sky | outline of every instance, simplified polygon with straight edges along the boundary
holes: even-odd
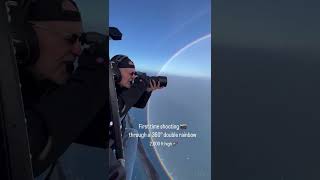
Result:
[[[138,71],[155,72],[159,72],[165,63],[176,53],[184,47],[200,38],[211,34],[211,0],[195,0],[191,1],[179,0],[164,0],[160,1],[142,0],[137,0],[133,1],[125,0],[120,1],[114,0],[109,0],[109,26],[114,26],[119,28],[123,35],[122,41],[110,41],[110,56],[118,54],[125,54],[134,61]],[[194,56],[202,57],[204,52],[210,55],[209,47],[204,50],[194,51]],[[210,69],[210,60],[206,63],[202,63],[201,69]],[[194,60],[196,64],[197,59],[190,57],[190,61]],[[189,66],[185,68],[193,68]],[[210,72],[210,70],[205,71]]]

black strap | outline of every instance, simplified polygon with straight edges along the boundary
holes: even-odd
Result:
[[[121,124],[122,128],[121,129],[122,136],[124,136],[126,125],[126,120],[125,122],[127,114],[125,114],[125,115],[122,119]]]
[[[52,165],[49,172],[46,177],[45,180],[50,180],[50,178],[55,167],[57,161],[55,161]]]

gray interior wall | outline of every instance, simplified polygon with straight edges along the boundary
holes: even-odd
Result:
[[[232,0],[213,1],[213,31],[215,35],[213,39],[213,60],[214,78],[213,117],[214,127],[213,134],[215,147],[214,158],[214,177],[218,180],[227,180],[231,179],[244,180],[264,180],[277,179],[281,180],[320,179],[320,130],[320,113],[319,109],[320,95],[320,56],[319,49],[320,37],[318,33],[320,29],[320,24],[316,21],[320,15],[319,8],[320,2],[311,0],[307,1],[289,0],[279,1],[261,0],[257,1],[249,0],[242,1]]]

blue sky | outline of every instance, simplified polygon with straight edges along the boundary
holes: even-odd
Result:
[[[123,41],[110,41],[110,56],[117,54],[124,54],[129,56],[136,64],[137,70],[151,72],[159,72],[162,66],[177,52],[182,48],[194,41],[202,37],[211,33],[211,0],[164,0],[160,1],[146,0],[137,0],[133,1],[125,0],[110,0],[109,3],[109,25],[118,27],[123,34]],[[210,57],[210,47],[198,51],[194,51],[194,56],[189,58],[204,56],[203,53],[208,53],[206,57]],[[206,72],[210,72],[210,60],[201,66],[206,70]],[[188,61],[193,61],[193,59],[188,59]],[[195,63],[198,60],[194,59]]]

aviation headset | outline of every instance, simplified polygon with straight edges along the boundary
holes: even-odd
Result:
[[[79,12],[66,10],[63,9],[63,0],[28,0],[21,4],[15,3],[11,3],[11,7],[10,12],[12,20],[11,21],[11,31],[12,41],[14,48],[16,58],[17,62],[20,66],[26,66],[34,64],[38,60],[40,52],[39,43],[37,35],[30,22],[29,21],[68,21],[81,21],[81,17]],[[77,6],[73,0],[69,0],[78,10]]]
[[[121,78],[121,73],[119,69],[120,68],[135,68],[134,64],[133,63],[128,57],[128,56],[123,55],[119,54],[120,55],[115,55],[115,56],[111,58],[111,66],[113,71],[114,77],[115,82],[118,83],[121,81],[122,77]]]

